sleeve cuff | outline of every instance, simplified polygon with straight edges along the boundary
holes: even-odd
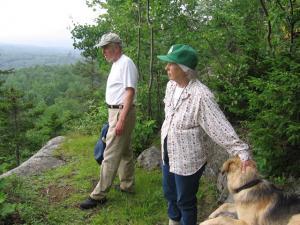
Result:
[[[246,151],[238,154],[239,158],[243,161],[247,161],[247,160],[251,159],[250,154],[249,155],[248,151]]]

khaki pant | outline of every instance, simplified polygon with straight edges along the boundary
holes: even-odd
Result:
[[[104,152],[104,159],[101,166],[100,173],[100,179],[98,183],[93,191],[90,195],[91,198],[98,200],[105,198],[111,187],[117,172],[119,176],[121,189],[131,191],[133,191],[134,185],[134,171],[133,152],[131,148],[130,149],[131,135],[134,128],[136,116],[134,107],[132,107],[128,113],[126,119],[125,123],[124,130],[121,136],[115,136],[115,130],[116,124],[118,120],[119,115],[122,109],[109,109],[109,128],[106,139],[106,148]]]

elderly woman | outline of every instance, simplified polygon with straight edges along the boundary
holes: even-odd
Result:
[[[168,202],[168,207],[169,225],[196,225],[197,221],[197,203],[196,194],[198,190],[199,181],[205,168],[207,158],[204,148],[203,137],[206,132],[213,140],[227,151],[231,155],[237,155],[242,159],[244,167],[247,167],[247,162],[250,157],[248,150],[248,145],[241,141],[232,127],[218,106],[211,91],[197,79],[195,70],[198,60],[196,51],[188,45],[177,44],[172,46],[166,55],[159,55],[158,58],[163,61],[167,62],[166,69],[169,79],[164,100],[165,106],[165,119],[163,123],[161,132],[163,167],[163,187],[164,195]]]

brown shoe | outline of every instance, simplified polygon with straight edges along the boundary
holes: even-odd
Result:
[[[106,203],[107,199],[105,198],[100,200],[96,200],[89,197],[89,198],[80,204],[80,207],[82,210],[89,209],[96,207],[98,205],[102,205]]]

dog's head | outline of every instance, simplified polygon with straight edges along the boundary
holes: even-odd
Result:
[[[237,171],[241,171],[242,169],[242,162],[238,156],[231,158],[226,161],[223,165],[221,170],[222,174],[224,174],[233,173]],[[251,160],[250,159],[246,168],[246,172],[247,170],[248,169],[256,169],[256,163],[253,161]]]
[[[222,167],[221,172],[223,175],[226,174],[231,173],[229,172],[235,171],[239,168],[241,167],[241,160],[237,157],[236,157],[228,159],[226,162],[225,161]]]
[[[257,171],[256,163],[254,161],[250,160],[249,161],[246,168],[245,167],[245,171],[242,171],[242,162],[239,157],[235,157],[228,159],[223,165],[221,171],[222,173],[227,175],[228,190],[230,191],[257,177],[258,176]]]

